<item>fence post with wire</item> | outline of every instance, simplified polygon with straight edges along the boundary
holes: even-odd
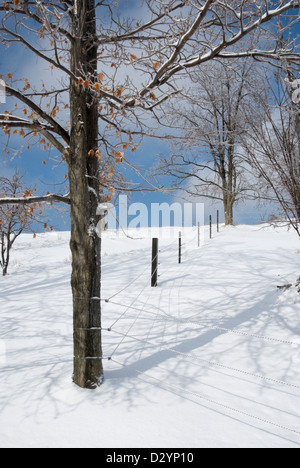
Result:
[[[151,287],[157,287],[158,281],[158,238],[153,238],[152,241],[152,262],[151,281]]]
[[[263,372],[259,373],[248,367],[235,366],[219,360],[219,354],[208,358],[200,352],[201,339],[195,349],[199,349],[198,353],[184,350],[180,345],[176,346],[167,342],[157,341],[157,332],[153,328],[153,335],[149,333],[145,336],[133,328],[138,324],[140,319],[153,321],[153,326],[162,322],[167,325],[172,324],[182,327],[186,326],[188,331],[193,327],[199,336],[208,332],[215,332],[215,336],[229,335],[263,343],[267,345],[288,346],[294,349],[299,346],[299,342],[286,338],[259,334],[238,326],[229,321],[227,327],[225,320],[208,322],[200,317],[178,316],[172,313],[170,307],[157,308],[154,304],[148,304],[144,297],[144,293],[149,284],[146,275],[146,271],[149,275],[149,255],[143,271],[124,287],[106,299],[92,298],[92,300],[105,302],[106,305],[110,304],[115,307],[125,308],[108,328],[92,329],[93,333],[99,330],[111,333],[116,339],[113,350],[100,359],[106,359],[134,372],[141,378],[147,379],[147,384],[151,378],[154,385],[159,385],[163,388],[189,395],[232,413],[238,415],[296,434],[300,435],[298,427],[292,427],[282,424],[281,420],[270,420],[257,413],[250,412],[242,407],[237,407],[228,401],[214,398],[183,386],[179,379],[175,384],[159,376],[154,376],[140,369],[139,362],[129,365],[126,360],[121,358],[122,352],[118,356],[117,351],[122,347],[126,339],[132,340],[139,345],[144,344],[155,353],[162,350],[177,358],[201,368],[206,367],[227,372],[235,378],[241,376],[261,385],[290,389],[286,394],[290,397],[291,391],[300,391],[300,385],[291,380]],[[152,239],[152,268],[151,285],[157,286],[158,271],[159,239]],[[145,281],[137,296],[129,300],[115,300],[117,296],[126,291],[145,274]],[[178,241],[177,237],[166,247],[162,248],[161,252],[167,252],[169,257],[173,259],[174,251]],[[129,318],[131,324],[122,327],[116,325]],[[185,246],[196,241],[194,235],[191,241],[184,237]],[[198,244],[200,247],[200,223],[198,223]],[[203,222],[202,228],[201,241],[203,241],[204,235],[203,231],[205,226]],[[133,312],[132,316],[128,316],[129,311]],[[182,232],[179,240],[186,233]],[[188,269],[190,265],[185,261]],[[194,307],[198,307],[197,300]],[[130,353],[133,348],[130,344]]]

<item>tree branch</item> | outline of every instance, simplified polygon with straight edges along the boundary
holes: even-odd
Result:
[[[179,9],[185,6],[186,1],[184,0],[174,7],[169,9],[170,10],[165,11],[152,20],[148,22],[143,25],[137,27],[137,28],[126,33],[104,38],[98,40],[97,45],[101,45],[136,40],[145,40],[150,41],[148,40],[154,39],[150,36],[140,36],[139,34],[144,31],[150,30],[153,27],[161,20],[165,17],[169,15]],[[154,38],[157,39],[165,38],[165,35],[161,35]]]
[[[209,11],[214,2],[207,1],[195,22],[190,29],[182,38],[177,45],[174,52],[171,56],[160,68],[151,82],[141,91],[140,95],[143,96],[147,94],[149,90],[167,83],[171,77],[183,70],[188,69],[209,61],[217,57],[223,58],[242,57],[247,57],[259,55],[260,51],[249,51],[242,53],[236,53],[232,52],[221,54],[222,51],[225,50],[239,42],[260,26],[281,15],[296,6],[293,0],[288,2],[281,2],[279,7],[272,10],[267,9],[259,18],[243,27],[229,39],[223,38],[221,42],[214,47],[210,46],[210,51],[190,58],[177,64],[175,62],[181,50],[188,40],[195,34],[206,15]],[[274,59],[279,59],[287,53],[284,51],[272,51],[269,56]],[[295,59],[299,55],[289,53]]]
[[[19,7],[18,9],[10,10],[9,11],[7,6],[0,6],[0,12],[2,11],[6,13],[10,13],[22,15],[26,15],[39,24],[43,26],[44,22],[43,18],[40,17],[34,13],[31,12],[28,7],[28,0],[26,6],[24,0],[24,8]],[[58,32],[66,37],[71,41],[74,41],[74,39],[70,32],[60,26],[57,29]],[[55,31],[56,27],[53,23],[49,23],[50,27],[52,27]],[[64,2],[62,3],[66,3],[68,2]]]
[[[70,70],[69,70],[60,63],[56,61],[44,54],[39,50],[35,47],[30,44],[24,37],[16,33],[15,33],[4,27],[0,27],[0,31],[2,31],[8,34],[14,38],[14,41],[22,43],[27,48],[36,55],[46,61],[52,65],[56,68],[59,69],[65,73],[70,77],[76,80],[76,77],[72,74]],[[9,41],[9,39],[6,40]]]
[[[15,97],[22,102],[31,109],[43,119],[51,125],[51,131],[61,136],[65,142],[69,145],[70,137],[67,131],[62,127],[49,115],[45,112],[29,98],[25,96],[19,91],[11,87],[6,85],[5,89],[7,94]],[[39,123],[40,126],[43,126],[43,123]]]
[[[41,196],[28,197],[16,198],[10,198],[12,197],[4,198],[0,198],[0,205],[25,205],[39,203],[50,203],[48,204],[57,203],[63,203],[69,205],[71,205],[71,201],[69,197],[69,195],[63,196],[62,196],[55,194],[47,194],[49,195]]]
[[[63,144],[56,138],[54,136],[51,132],[54,131],[53,127],[42,124],[37,120],[35,121],[30,121],[19,117],[11,116],[0,114],[0,126],[4,126],[10,128],[28,128],[32,130],[32,131],[36,131],[40,133],[47,138],[52,145],[57,148],[60,153],[64,154],[65,148]]]

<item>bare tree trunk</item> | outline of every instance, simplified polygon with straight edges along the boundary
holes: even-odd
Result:
[[[6,237],[4,232],[2,232],[1,235],[1,263],[3,276],[6,276],[7,274],[8,269],[9,255],[7,251],[7,237]]]
[[[96,151],[98,136],[98,102],[89,89],[82,86],[72,80],[70,98],[71,120],[71,131],[70,154],[68,159],[71,206],[71,222],[72,282],[74,323],[74,382],[79,386],[85,388],[95,388],[103,382],[103,375],[101,335],[101,304],[100,300],[101,278],[101,240],[96,233],[96,227],[100,218],[96,215],[100,197],[99,162],[96,156],[91,156],[90,150]],[[73,34],[76,39],[72,51],[72,71],[78,77],[94,77],[97,73],[97,47],[93,45],[96,32],[95,15],[95,4],[93,0],[77,0],[74,12],[74,29]]]
[[[10,251],[8,245],[7,248],[5,258],[3,258],[3,276],[6,276],[8,272],[8,269],[10,257]]]
[[[236,200],[236,187],[237,183],[236,170],[234,159],[235,153],[235,145],[234,138],[230,137],[228,145],[228,150],[225,165],[225,159],[223,156],[222,161],[223,161],[221,175],[222,179],[223,193],[223,200],[225,219],[225,226],[233,225],[233,213],[234,207]],[[228,125],[230,132],[234,134],[235,128],[233,132],[231,126]]]
[[[233,207],[234,203],[231,196],[230,195],[224,196],[224,202],[223,200],[224,206],[225,220],[225,224],[226,226],[233,225]]]

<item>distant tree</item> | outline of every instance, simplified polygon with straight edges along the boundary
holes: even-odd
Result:
[[[180,188],[190,196],[195,197],[203,197],[222,202],[224,209],[225,225],[232,225],[234,221],[234,206],[242,199],[246,197],[251,188],[251,183],[247,172],[250,168],[240,152],[239,145],[248,125],[249,114],[245,114],[244,108],[251,104],[250,92],[259,85],[256,78],[257,68],[252,60],[237,61],[233,63],[226,60],[222,62],[216,62],[199,70],[190,73],[192,84],[185,99],[181,99],[173,105],[169,113],[171,121],[174,125],[181,126],[184,134],[183,138],[172,144],[172,158],[163,158],[158,168],[164,173],[171,175],[173,179],[172,188]]]
[[[273,197],[278,202],[285,217],[300,236],[300,106],[295,97],[294,81],[289,81],[293,76],[291,72],[287,74],[283,68],[272,77],[264,79],[265,87],[263,93],[255,96],[257,103],[255,118],[243,142],[243,146],[248,157],[248,161],[258,179],[262,182],[260,186],[261,196],[267,198]],[[253,108],[247,111],[253,115]]]
[[[0,205],[0,244],[1,250],[0,265],[2,270],[3,276],[7,275],[10,259],[11,250],[16,240],[23,232],[30,231],[34,216],[33,216],[37,206],[33,204],[29,205],[17,203],[18,204],[8,204]],[[11,178],[0,177],[0,198],[17,198],[24,197],[24,199],[32,194],[32,191],[26,187],[23,181],[23,176],[16,172]]]

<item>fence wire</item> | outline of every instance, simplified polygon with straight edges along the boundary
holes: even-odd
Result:
[[[171,390],[177,394],[180,392],[180,394],[192,396],[215,406],[220,407],[225,410],[249,418],[258,422],[273,426],[279,429],[293,433],[299,436],[300,435],[300,431],[296,429],[274,422],[228,405],[208,397],[204,395],[197,392],[192,391],[170,383],[134,368],[130,365],[124,364],[114,358],[113,357],[112,361],[121,366],[125,368],[129,368],[140,376],[152,379],[157,383],[153,385],[160,384],[161,388],[166,388]],[[139,378],[143,381],[149,384],[150,382],[140,377]]]
[[[123,367],[128,368],[130,364],[125,364],[119,361],[115,356],[117,352],[127,339],[149,346],[153,349],[158,349],[167,351],[172,355],[184,359],[189,363],[202,368],[206,366],[219,369],[246,376],[264,383],[285,387],[296,390],[300,390],[300,385],[295,384],[249,371],[244,369],[226,365],[215,361],[203,358],[197,354],[185,353],[166,345],[155,343],[148,339],[138,337],[132,332],[134,327],[142,317],[149,316],[153,317],[153,322],[161,321],[165,321],[178,324],[189,325],[203,329],[213,330],[225,334],[232,334],[243,337],[254,339],[273,344],[294,346],[298,347],[300,343],[276,337],[251,333],[238,329],[232,329],[217,325],[204,323],[204,321],[179,318],[175,317],[163,310],[149,310],[149,308],[155,306],[146,306],[149,299],[140,306],[138,304],[140,298],[149,286],[148,282],[150,278],[147,275],[147,283],[129,304],[125,304],[114,299],[127,290],[140,279],[150,270],[150,262],[151,258],[149,258],[149,265],[138,275],[124,287],[106,299],[92,298],[92,300],[96,300],[119,307],[125,308],[124,312],[113,322],[109,328],[102,328],[103,331],[110,332],[121,338],[111,353],[107,353],[108,357],[102,357]],[[149,379],[153,380],[153,384],[180,394],[189,395],[197,398],[210,404],[251,419],[295,434],[300,435],[300,431],[296,429],[288,427],[284,425],[252,414],[208,397],[204,395],[170,383],[134,368],[131,364],[129,369],[133,369],[138,375],[139,379],[149,383]],[[128,311],[133,311],[138,312],[124,332],[114,328],[122,320],[128,317]],[[158,255],[171,252],[174,244],[178,244],[178,237],[174,241],[160,249]],[[194,239],[183,241],[182,248],[186,246],[190,247]],[[184,268],[190,268],[190,264],[186,264]]]

